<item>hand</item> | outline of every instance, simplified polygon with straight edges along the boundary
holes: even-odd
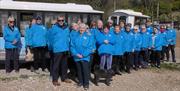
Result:
[[[17,40],[14,40],[12,43],[14,46],[17,42]]]
[[[83,58],[83,56],[79,54],[77,54],[78,59],[79,58]]]
[[[134,50],[133,48],[132,52],[136,51]]]
[[[153,49],[156,47],[152,46],[152,50]]]
[[[108,40],[104,40],[104,43],[108,44],[110,42]]]

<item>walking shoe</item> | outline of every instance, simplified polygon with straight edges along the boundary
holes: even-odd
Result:
[[[52,82],[54,86],[60,86],[60,83],[58,81],[54,81]]]

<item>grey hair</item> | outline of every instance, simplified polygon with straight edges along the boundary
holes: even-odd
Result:
[[[87,25],[83,23],[79,24],[79,29],[84,28],[82,29],[87,29]]]
[[[9,16],[8,19],[8,21],[15,21],[14,17],[13,16]]]

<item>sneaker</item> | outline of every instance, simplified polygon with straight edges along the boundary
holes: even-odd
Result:
[[[15,70],[15,73],[19,73],[19,70]]]
[[[84,88],[84,90],[88,91],[87,90],[89,89],[89,85],[85,85]]]
[[[60,86],[60,83],[58,81],[54,81],[51,83],[55,86]]]
[[[160,64],[159,66],[156,67],[159,68],[160,68]]]
[[[48,73],[49,72],[48,69],[44,69],[41,71]]]
[[[83,85],[82,83],[78,83],[77,86],[78,87],[84,86]]]

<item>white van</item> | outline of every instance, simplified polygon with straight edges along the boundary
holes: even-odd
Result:
[[[119,9],[121,10],[116,10],[109,16],[109,20],[110,19],[114,21],[114,24],[119,24],[120,21],[125,21],[126,25],[127,23],[131,23],[133,27],[135,25],[145,24],[148,18],[149,20],[150,16],[144,15],[140,12],[136,12],[132,10],[128,9]]]

